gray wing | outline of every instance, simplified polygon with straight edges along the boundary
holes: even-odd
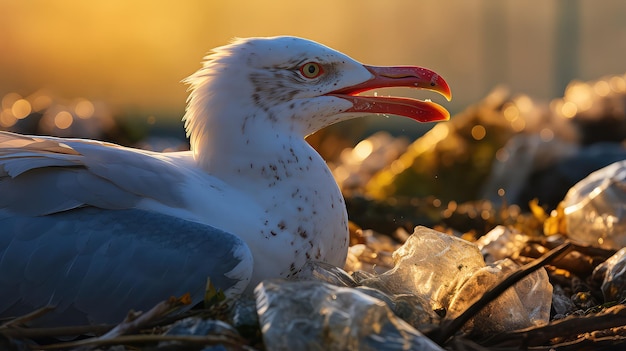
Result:
[[[57,305],[56,310],[38,322],[42,325],[67,325],[81,323],[113,323],[121,321],[130,309],[145,310],[162,300],[189,292],[195,302],[201,301],[208,277],[219,288],[231,294],[237,294],[244,290],[252,274],[252,256],[246,244],[236,236],[209,226],[165,215],[137,209],[121,210],[106,210],[88,207],[42,216],[26,216],[0,211],[0,316],[5,317],[23,314],[48,304]]]
[[[185,202],[178,188],[185,177],[185,169],[172,161],[176,160],[169,155],[127,148],[116,145],[90,140],[27,136],[6,132],[0,132],[0,202],[0,208],[18,213],[32,215],[43,215],[72,209],[87,205],[107,209],[118,209],[133,208],[141,199],[149,198],[167,206],[175,208],[185,208]]]

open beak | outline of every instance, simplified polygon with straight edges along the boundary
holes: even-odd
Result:
[[[396,97],[362,96],[356,95],[362,92],[383,87],[408,87],[429,90],[437,92],[444,96],[449,102],[451,98],[451,91],[445,80],[435,72],[424,68],[413,66],[379,67],[373,66],[363,66],[373,74],[373,78],[362,83],[334,91],[326,95],[335,96],[349,101],[354,105],[345,112],[352,112],[399,115],[411,118],[421,122],[430,122],[446,120],[450,118],[449,112],[441,106],[430,101],[423,101],[415,99]]]

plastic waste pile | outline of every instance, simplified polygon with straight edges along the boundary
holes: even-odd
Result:
[[[266,346],[272,349],[321,349],[336,350],[351,349],[374,350],[440,350],[438,346],[419,332],[457,316],[518,266],[508,258],[486,265],[483,255],[475,244],[425,227],[417,227],[415,231],[401,247],[392,254],[396,266],[381,275],[359,271],[349,274],[338,268],[311,262],[297,277],[298,281],[266,281],[256,288],[257,310]],[[481,335],[545,324],[549,319],[552,290],[547,274],[543,268],[519,282],[489,305],[465,326],[464,331]]]

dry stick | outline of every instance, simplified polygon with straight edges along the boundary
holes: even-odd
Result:
[[[488,291],[478,300],[464,311],[463,313],[453,320],[444,322],[442,326],[427,335],[439,345],[443,345],[467,322],[477,314],[485,307],[513,285],[522,279],[551,261],[567,252],[571,249],[571,243],[567,240],[566,242],[530,263],[525,265],[509,275],[497,285]]]
[[[41,328],[20,327],[20,326],[38,318],[55,309],[55,306],[45,306],[29,313],[12,319],[0,325],[0,334],[10,338],[30,338],[51,337],[55,337],[73,335],[80,335],[90,333],[102,334],[108,331],[114,326],[108,325],[70,326],[63,327]]]
[[[545,343],[558,336],[565,339],[571,338],[591,331],[609,329],[626,325],[626,305],[616,305],[599,312],[586,315],[585,317],[581,317],[572,315],[560,320],[554,321],[542,327],[533,327],[497,335],[485,340],[484,344],[492,346],[499,346],[518,345],[523,342],[528,347],[540,346]],[[569,343],[582,342],[578,340],[569,341],[569,342]]]
[[[38,318],[46,314],[55,309],[55,307],[48,305],[38,309],[25,315],[20,316],[8,321],[0,326],[0,330],[18,325],[24,324],[28,322]]]
[[[111,344],[108,340],[118,340],[120,336],[142,328],[183,305],[188,304],[190,300],[189,295],[185,295],[179,299],[172,297],[167,300],[161,302],[145,313],[135,312],[131,311],[123,321],[105,334],[99,337],[76,341],[60,343],[37,347],[41,349],[50,349],[107,344]],[[118,343],[116,341],[112,343]]]
[[[0,333],[11,338],[27,338],[56,337],[76,335],[81,335],[90,333],[99,334],[105,333],[113,328],[115,325],[83,325],[79,326],[57,327],[44,328],[16,327],[0,328]]]
[[[173,297],[159,303],[145,313],[130,312],[122,322],[105,334],[97,338],[99,339],[110,339],[138,330],[152,322],[160,318],[185,304],[189,304],[190,298],[189,296],[185,296],[180,299]]]
[[[81,346],[94,346],[113,345],[146,343],[169,342],[174,342],[189,343],[205,345],[226,344],[234,346],[243,346],[243,340],[235,337],[229,337],[222,335],[217,336],[211,335],[198,336],[192,335],[125,335],[107,339],[93,338],[76,341],[46,345],[33,345],[37,349],[46,350],[68,348],[73,348]]]

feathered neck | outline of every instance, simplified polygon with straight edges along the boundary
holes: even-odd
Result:
[[[189,85],[190,92],[186,112],[183,118],[194,158],[199,165],[210,173],[222,172],[237,159],[258,157],[272,157],[282,150],[275,150],[279,142],[276,138],[298,138],[304,142],[302,133],[296,129],[297,123],[276,118],[268,108],[263,106],[259,100],[255,85],[252,78],[257,71],[249,64],[250,52],[245,40],[236,40],[233,44],[217,48],[204,58],[203,67],[183,81]]]

